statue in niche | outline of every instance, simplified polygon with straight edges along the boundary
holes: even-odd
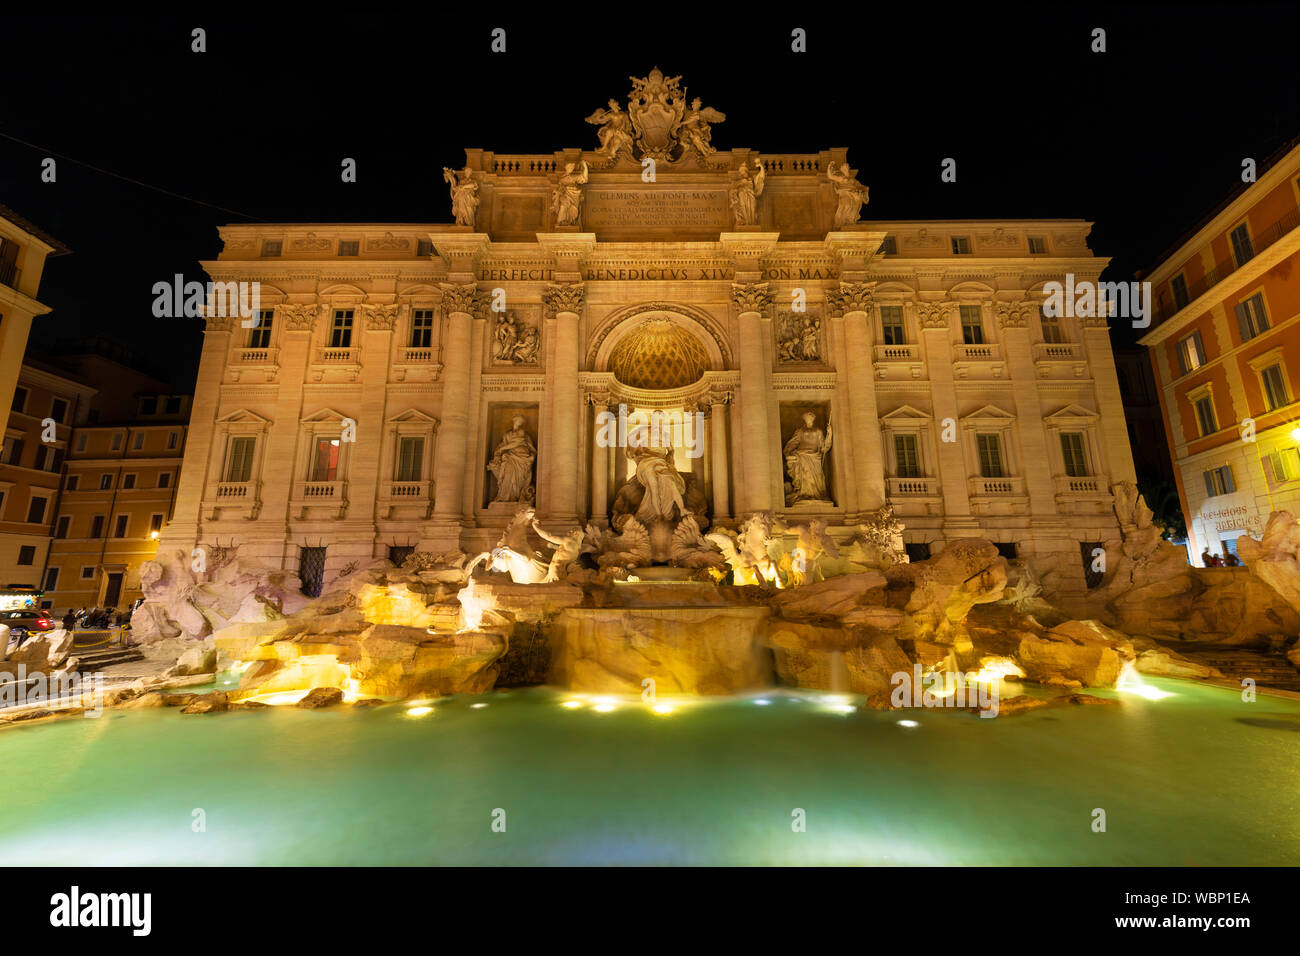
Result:
[[[798,427],[783,449],[789,481],[787,485],[787,506],[802,501],[829,502],[824,464],[825,457],[831,446],[832,432],[829,422],[824,432],[815,426],[816,414],[810,411],[802,415],[803,426]]]
[[[670,521],[685,514],[686,510],[682,496],[685,490],[685,481],[675,468],[672,448],[646,448],[629,448],[628,455],[636,464],[635,478],[643,487],[644,493],[635,513],[637,518],[645,524],[658,520]]]
[[[597,134],[601,146],[596,154],[608,162],[613,162],[621,152],[626,152],[631,156],[634,144],[632,123],[629,115],[622,110],[616,100],[610,99],[608,103],[609,110],[599,109],[586,118],[585,122],[600,126]]]
[[[698,155],[701,162],[707,161],[717,150],[711,146],[711,124],[725,121],[725,114],[711,108],[703,107],[701,99],[697,97],[693,100],[682,121],[679,130],[679,138],[688,151],[693,149]]]
[[[493,345],[493,357],[496,362],[518,365],[537,365],[540,340],[538,329],[521,321],[514,312],[497,313]]]
[[[868,202],[868,188],[860,184],[856,178],[858,172],[848,167],[847,163],[841,164],[829,163],[827,169],[827,176],[836,189],[837,205],[833,219],[833,228],[840,229],[847,225],[858,222],[861,214],[861,207]]]
[[[472,180],[472,171],[468,165],[460,172],[444,167],[444,179],[449,185],[453,213],[456,225],[473,227],[475,223],[476,213],[480,201],[478,195],[478,184]]]
[[[736,173],[730,194],[730,200],[737,226],[757,225],[759,222],[757,210],[757,199],[762,194],[765,183],[765,168],[756,158],[753,172],[749,171],[748,162],[743,162]]]
[[[566,163],[564,173],[560,178],[553,195],[552,206],[556,226],[569,226],[578,224],[583,198],[583,187],[588,181],[588,166],[584,160],[578,170],[576,163]]]
[[[819,361],[821,357],[819,343],[821,327],[821,319],[813,313],[786,312],[782,314],[777,347],[779,359],[786,362]]]
[[[497,479],[497,489],[493,501],[506,502],[532,502],[535,493],[532,482],[533,464],[536,458],[536,447],[524,427],[525,419],[517,414],[512,420],[512,428],[506,432],[495,450],[487,468]]]

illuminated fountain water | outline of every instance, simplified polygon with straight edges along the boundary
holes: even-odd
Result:
[[[1117,692],[1135,694],[1154,701],[1173,695],[1169,692],[1163,691],[1144,682],[1137,670],[1135,661],[1128,660],[1123,663],[1116,687]]]
[[[475,593],[475,581],[473,575],[474,570],[479,564],[494,556],[489,552],[482,552],[469,563],[466,570],[467,584],[459,591],[457,596],[461,606],[458,632],[475,631],[481,627],[484,612],[487,608],[487,602]]]

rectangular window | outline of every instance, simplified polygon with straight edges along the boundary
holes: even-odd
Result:
[[[103,538],[104,526],[106,519],[104,515],[95,515],[92,519],[91,531],[90,538]]]
[[[984,343],[981,315],[981,307],[977,305],[960,305],[960,312],[962,328],[963,342],[968,345]]]
[[[338,255],[342,256],[350,257],[359,255],[359,240],[340,240],[338,244]]]
[[[329,347],[334,348],[347,348],[351,347],[352,330],[354,310],[336,310],[333,317]]]
[[[422,480],[422,467],[424,451],[424,439],[420,437],[406,437],[399,439],[398,447],[398,458],[396,470],[396,480],[417,482]]]
[[[1205,364],[1206,358],[1200,332],[1196,331],[1179,341],[1177,349],[1181,373],[1185,375]]]
[[[282,240],[263,240],[261,247],[261,257],[271,258],[274,257],[280,257],[282,253]]]
[[[1185,275],[1180,273],[1171,279],[1171,286],[1176,308],[1180,309],[1186,306],[1189,301],[1189,295]]]
[[[26,519],[28,523],[34,523],[39,524],[44,522],[48,498],[34,495],[30,498],[28,513]]]
[[[157,396],[145,396],[140,399],[140,414],[151,416],[157,413]]]
[[[1083,433],[1062,433],[1060,436],[1066,476],[1081,477],[1089,475],[1084,450]]]
[[[95,573],[95,566],[83,566],[80,570],[80,576],[82,580],[88,580],[93,578]]]
[[[102,474],[100,480],[100,490],[111,490],[113,477],[111,474]]]
[[[158,480],[157,487],[161,489],[168,488],[170,484],[171,473],[164,472],[158,475]]]
[[[315,482],[332,482],[337,480],[340,443],[340,439],[316,439],[309,480]]]
[[[59,574],[60,569],[56,567],[51,567],[46,570],[46,573],[43,590],[48,592],[57,590]]]
[[[918,447],[917,436],[913,434],[895,434],[894,439],[894,444],[896,468],[896,476],[904,478],[915,478],[921,476]]]
[[[122,445],[122,433],[115,433],[112,435],[111,448],[113,451],[117,451],[121,449]]]
[[[5,444],[5,463],[7,464],[21,467],[21,460],[24,447],[24,439],[9,439]]]
[[[65,486],[65,491],[77,491],[79,484],[79,475],[70,475],[66,477]]]
[[[274,310],[265,309],[258,312],[258,323],[250,330],[249,347],[260,349],[270,347]]]
[[[116,519],[114,533],[114,538],[125,538],[127,534],[129,516],[125,514],[119,514]]]
[[[1039,311],[1040,315],[1040,325],[1044,342],[1050,344],[1060,344],[1065,340],[1061,330],[1060,317],[1047,314],[1044,308],[1040,305]]]
[[[432,239],[417,239],[417,246],[416,255],[419,257],[428,257],[433,255],[433,248]]]
[[[1235,311],[1241,337],[1243,342],[1247,341],[1261,334],[1270,328],[1264,304],[1262,293],[1257,293],[1235,306]]]
[[[182,400],[180,396],[171,396],[166,399],[165,408],[166,414],[171,415],[179,414],[181,410]]]
[[[890,235],[884,238],[879,251],[881,255],[897,255],[897,242],[895,236]]]
[[[164,515],[155,513],[150,516],[150,533],[160,532],[163,522]]]
[[[992,478],[1005,477],[1002,454],[1000,435],[996,433],[977,433],[976,437],[980,471],[981,477]]]
[[[431,348],[434,310],[426,309],[418,309],[412,311],[412,322],[410,348]]]
[[[135,473],[125,474],[123,478],[122,488],[125,490],[135,489],[136,475]]]
[[[1194,407],[1201,436],[1213,434],[1218,431],[1217,418],[1211,397],[1207,395],[1196,400]]]
[[[61,539],[66,538],[68,534],[71,518],[67,515],[63,515],[58,518],[55,533],[55,537]]]
[[[883,344],[889,345],[903,345],[906,340],[904,327],[903,310],[902,305],[885,305],[880,307]]]
[[[30,566],[34,564],[35,552],[35,547],[30,545],[20,546],[17,563],[20,566]]]
[[[1273,364],[1262,370],[1260,374],[1264,387],[1265,397],[1268,409],[1273,410],[1289,404],[1290,401],[1281,364]]]
[[[1028,236],[1028,246],[1030,255],[1043,255],[1047,253],[1045,238],[1037,236]]]
[[[950,238],[952,255],[967,255],[971,254],[971,249],[969,237],[963,237],[954,236]]]
[[[246,482],[250,480],[256,439],[249,437],[237,437],[230,440],[227,456],[225,482]]]
[[[1238,268],[1253,257],[1254,252],[1247,225],[1244,223],[1229,233],[1234,257]]]
[[[167,447],[170,451],[176,449],[178,441],[178,432],[169,432]]]
[[[77,452],[84,452],[86,449],[88,436],[84,433],[78,436],[76,448]]]
[[[1222,466],[1203,472],[1208,497],[1212,497],[1231,493],[1235,491],[1235,485],[1230,466]]]
[[[37,450],[34,462],[34,467],[38,470],[48,470],[48,466],[54,450],[42,444]]]
[[[1283,482],[1300,478],[1300,449],[1292,447],[1282,449],[1269,453],[1267,457],[1272,469],[1274,482]]]
[[[140,451],[143,447],[145,436],[144,432],[137,432],[134,437],[133,442],[133,450]]]
[[[66,416],[68,408],[68,402],[60,398],[53,398],[51,408],[51,417],[56,422],[60,424],[65,423]]]
[[[16,387],[14,394],[11,409],[13,412],[22,413],[24,412],[28,396],[28,389],[21,387]]]

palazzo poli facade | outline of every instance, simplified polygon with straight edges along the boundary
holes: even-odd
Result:
[[[214,282],[259,282],[263,318],[250,330],[237,318],[209,318],[174,516],[164,529],[161,549],[238,546],[241,553],[325,582],[377,558],[492,549],[517,511],[531,502],[541,527],[553,534],[619,519],[623,491],[645,456],[606,438],[606,412],[690,422],[667,455],[681,477],[681,502],[706,530],[768,510],[791,526],[822,518],[837,538],[890,504],[915,555],[961,537],[982,537],[1014,547],[1059,594],[1085,591],[1085,553],[1119,540],[1110,488],[1135,477],[1105,319],[1042,318],[1044,282],[1096,280],[1105,263],[1086,247],[1090,223],[1076,220],[858,221],[866,195],[840,148],[799,155],[714,149],[711,134],[724,115],[687,100],[679,81],[654,71],[627,98],[591,115],[601,148],[517,156],[467,149],[465,168],[443,172],[457,224],[228,225],[220,257],[203,265]]]

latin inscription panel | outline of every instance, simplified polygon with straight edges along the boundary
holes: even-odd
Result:
[[[726,189],[696,188],[658,188],[653,186],[644,189],[628,188],[588,188],[581,218],[586,229],[650,227],[691,227],[724,230],[730,228],[732,219]]]

